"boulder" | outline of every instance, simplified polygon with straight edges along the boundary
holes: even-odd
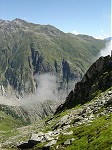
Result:
[[[40,136],[44,136],[44,133],[43,132],[39,132],[38,134],[39,138]]]
[[[64,116],[60,119],[58,123],[61,124],[63,124],[67,122],[69,117],[69,115],[66,115]]]
[[[92,114],[89,116],[89,120],[93,120],[94,119],[94,115]]]
[[[73,134],[73,131],[69,131],[71,132],[64,132],[63,135],[69,135]]]
[[[32,134],[31,138],[29,139],[31,140],[39,142],[42,140],[42,136],[38,136],[38,134]]]
[[[62,129],[58,130],[54,130],[53,132],[53,136],[58,136],[62,130]]]
[[[64,145],[70,145],[71,143],[71,139],[67,139],[64,143]]]
[[[45,135],[45,139],[46,141],[50,141],[54,139],[54,138],[50,136],[46,133]]]
[[[56,144],[57,140],[53,140],[51,141],[47,144],[43,147],[49,147]]]
[[[62,129],[65,130],[69,129],[70,127],[70,125],[65,125],[67,126],[63,126]]]
[[[108,91],[108,95],[111,95],[112,93],[112,91]]]

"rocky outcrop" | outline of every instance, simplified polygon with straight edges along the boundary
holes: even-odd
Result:
[[[107,56],[105,57],[101,57],[89,68],[87,72],[84,76],[82,80],[75,85],[75,87],[74,91],[71,91],[66,99],[65,103],[59,106],[57,109],[56,113],[57,113],[67,108],[71,108],[78,104],[83,104],[92,99],[96,96],[99,92],[104,91],[110,87],[112,86],[112,58],[111,56]]]

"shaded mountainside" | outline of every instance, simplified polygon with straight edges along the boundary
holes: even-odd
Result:
[[[67,83],[71,80],[78,81],[82,78],[82,74],[89,68],[90,64],[92,64],[96,56],[102,47],[103,48],[105,45],[105,41],[101,40],[93,39],[95,38],[85,35],[74,35],[69,33],[65,33],[54,27],[50,25],[42,25],[30,23],[20,19],[16,19],[11,21],[0,20],[0,83],[2,91],[9,91],[11,94],[12,88],[21,95],[28,92],[34,92],[36,87],[35,79],[33,75],[37,73],[38,74],[49,72],[55,74],[59,79],[61,86],[62,86],[63,81]]]
[[[74,91],[71,91],[66,99],[65,103],[59,106],[57,109],[56,113],[57,113],[64,110],[65,109],[71,108],[77,105],[78,104],[83,104],[91,100],[100,93],[104,91],[112,86],[112,56],[109,56],[109,55],[105,57],[101,57],[94,63],[93,63],[84,76],[81,81],[76,84],[75,87]]]

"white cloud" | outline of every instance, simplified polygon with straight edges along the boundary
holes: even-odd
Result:
[[[110,37],[110,35],[104,32],[103,28],[100,32],[99,36],[94,36],[94,38],[99,39],[104,39]]]
[[[76,35],[80,34],[78,31],[74,30],[70,33],[72,33]]]
[[[101,35],[97,36],[92,36],[96,39],[101,39],[102,40],[108,37],[109,36],[104,36]]]
[[[112,39],[111,41],[106,43],[105,46],[105,48],[101,49],[98,57],[103,56],[111,55],[112,43]]]

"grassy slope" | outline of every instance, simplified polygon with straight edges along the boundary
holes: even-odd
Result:
[[[58,37],[59,36],[47,35],[44,33],[39,35],[37,34],[33,40],[34,46],[35,44],[35,49],[37,48],[43,55],[45,59],[46,62],[51,63],[51,65],[54,65],[54,60],[56,59],[60,64],[63,58],[69,61],[72,69],[77,68],[81,69],[84,73],[86,68],[86,70],[87,70],[94,60],[96,55],[97,55],[100,50],[100,49],[104,47],[105,42],[101,40],[97,40],[91,37],[87,36],[88,37],[84,36],[84,37],[80,35],[81,36],[75,36],[70,34],[66,34],[64,33]],[[38,42],[38,43],[36,42],[37,40]]]
[[[73,131],[73,134],[71,135],[66,135],[68,136],[61,134],[59,137],[56,145],[51,148],[51,150],[55,150],[58,145],[60,146],[56,149],[59,150],[73,150],[75,149],[80,150],[84,149],[82,150],[110,150],[111,148],[111,141],[112,139],[111,134],[112,126],[111,118],[112,116],[110,112],[110,114],[103,116],[101,116],[97,118],[91,123],[89,125],[85,124],[82,125],[77,127],[71,127],[70,129],[66,130],[66,132]],[[71,111],[71,109],[69,109],[58,114],[53,117],[50,122],[51,124],[46,126],[44,129],[44,132],[50,131],[54,128],[52,128],[57,121],[65,115],[69,114]],[[76,139],[69,145],[64,146],[63,144],[67,139],[71,139],[72,138]],[[46,143],[41,143],[34,147],[33,150],[38,150],[38,149],[43,147]],[[84,105],[79,105],[73,108],[72,108],[73,110],[81,108]],[[99,95],[89,102],[87,103],[91,103],[91,102],[96,100],[96,98],[100,95],[102,95],[102,93],[99,93]],[[98,111],[101,112],[106,109],[103,107]],[[49,120],[47,117],[46,120]],[[103,94],[105,95],[105,91]],[[110,88],[111,90],[112,88],[112,87]]]
[[[106,150],[110,150],[111,146],[111,134],[110,136],[111,130],[111,116],[105,116],[101,117],[95,120],[90,124],[92,125],[86,126],[88,125],[83,125],[79,127],[69,129],[72,130],[74,132],[73,135],[69,136],[63,136],[62,134],[58,140],[58,144],[62,144],[62,146],[64,142],[68,139],[73,138],[75,139],[70,146],[65,147],[64,149],[67,150],[74,150],[74,148],[78,150],[88,150],[86,149],[91,150],[103,150],[101,149]]]
[[[23,126],[23,122],[21,120],[17,119],[15,119],[9,115],[8,116],[5,112],[1,111],[0,112],[0,136],[1,142],[3,142],[7,139],[12,136],[14,136],[18,134],[17,128]]]

